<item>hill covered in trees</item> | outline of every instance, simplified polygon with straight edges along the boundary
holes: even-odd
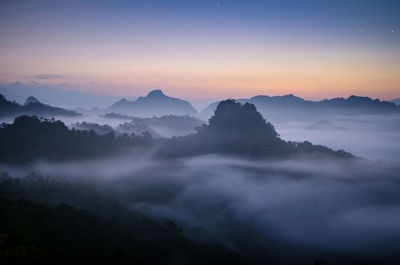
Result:
[[[151,140],[150,135],[140,136],[130,135],[124,134],[118,137],[112,132],[102,135],[98,135],[92,130],[88,131],[70,130],[63,122],[52,119],[40,119],[35,116],[20,116],[14,120],[13,124],[4,124],[0,129],[0,161],[15,164],[20,164],[27,163],[41,159],[53,161],[83,159],[114,154],[128,147],[145,143]]]
[[[136,117],[115,113],[106,113],[103,117],[108,119],[129,120],[129,122],[126,122],[117,127],[116,129],[122,132],[134,132],[147,131],[151,133],[154,138],[160,137],[160,135],[165,137],[178,136],[189,134],[195,132],[196,128],[201,126],[205,123],[197,118],[192,117],[187,115],[182,116],[178,115],[166,115],[159,117],[144,118],[140,117]]]
[[[32,176],[20,179],[13,179],[3,174],[0,178],[0,263],[5,265],[12,264],[200,264],[250,264],[247,260],[231,249],[219,243],[206,243],[189,239],[176,224],[169,220],[150,218],[138,213],[133,213],[126,209],[114,208],[113,213],[108,215],[103,212],[110,204],[109,199],[103,200],[93,188],[89,189],[84,184],[72,183]],[[78,202],[84,207],[80,209],[61,201],[73,201]],[[96,206],[88,210],[88,204],[85,200]],[[74,194],[78,194],[79,199],[75,198]]]
[[[286,158],[293,156],[310,155],[325,156],[341,158],[350,158],[354,156],[342,150],[338,151],[334,151],[326,147],[319,145],[313,145],[309,142],[287,142],[281,139],[272,124],[266,121],[253,104],[246,103],[242,104],[233,100],[227,100],[219,103],[214,115],[210,119],[208,125],[203,125],[196,134],[174,138],[167,142],[164,147],[159,151],[161,156],[187,156],[215,153],[253,157]]]
[[[116,137],[113,131],[100,135],[93,131],[70,130],[63,122],[59,121],[26,116],[21,116],[15,119],[13,124],[4,124],[0,129],[0,161],[11,163],[27,163],[41,159],[54,161],[83,159],[87,158],[111,155],[136,145],[146,145],[150,143],[159,145],[158,157],[182,157],[216,153],[241,156],[252,158],[272,158],[281,159],[296,156],[308,155],[325,156],[341,158],[352,158],[351,154],[341,150],[335,151],[320,145],[313,145],[309,142],[288,142],[281,139],[271,123],[265,121],[254,105],[247,103],[243,105],[232,100],[228,100],[220,103],[208,124],[198,128],[196,133],[185,136],[162,139],[153,139],[150,133],[146,132],[141,135],[127,134],[122,134]]]

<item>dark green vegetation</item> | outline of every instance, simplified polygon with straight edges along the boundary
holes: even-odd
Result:
[[[119,126],[118,130],[123,131],[129,128],[123,128],[131,126],[142,128],[148,128],[154,130],[150,128],[157,128],[164,129],[175,132],[193,132],[198,127],[202,126],[203,122],[197,118],[191,117],[187,115],[183,116],[173,115],[165,115],[160,117],[144,118],[134,117],[126,115],[115,113],[106,113],[103,117],[112,119],[131,120],[123,124],[123,126]]]
[[[92,130],[96,133],[100,135],[102,135],[110,133],[114,130],[113,129],[111,126],[107,125],[101,125],[96,123],[86,122],[85,121],[80,123],[79,122],[72,124],[71,127],[77,130],[88,131]]]
[[[134,145],[141,145],[146,143],[151,140],[146,136],[122,135],[116,138],[112,132],[104,135],[97,135],[93,130],[89,131],[84,131],[70,130],[60,121],[45,119],[40,119],[35,116],[20,116],[14,120],[14,124],[5,124],[0,130],[0,160],[12,164],[22,164],[31,162],[40,159],[53,161],[91,158],[113,154]]]
[[[193,131],[196,128],[203,125],[203,123],[201,120],[188,116],[166,115],[161,117],[145,118],[138,118],[136,117],[132,118],[132,122],[143,123],[144,123],[151,127],[162,127],[167,128],[171,130],[189,131]]]
[[[105,199],[93,186],[77,183],[65,182],[33,176],[15,180],[3,174],[0,181],[0,264],[250,264],[234,251],[218,243],[202,243],[188,239],[176,224],[168,220],[156,220],[145,217],[139,214],[128,213],[127,209],[109,199]],[[92,208],[97,209],[97,213],[73,207],[60,201],[80,203],[82,208]],[[71,194],[78,194],[75,199]]]
[[[18,103],[9,101],[0,93],[0,117],[9,116],[13,117],[21,115],[35,115],[44,117],[65,116],[72,117],[81,116],[81,114],[74,111],[66,110],[61,108],[55,107],[40,103],[38,100],[32,97],[29,97],[24,105],[19,105]]]
[[[216,153],[245,156],[255,158],[286,158],[296,156],[306,155],[325,156],[335,158],[352,158],[352,155],[342,150],[336,151],[320,145],[313,145],[309,142],[298,143],[294,142],[287,142],[281,139],[271,123],[266,122],[262,115],[258,112],[253,104],[246,103],[243,105],[232,100],[227,100],[220,103],[209,121],[209,124],[198,129],[198,133],[187,136],[180,137],[167,141],[165,146],[161,149],[160,154],[167,157],[171,156],[175,157],[207,154],[212,153]]]
[[[266,122],[262,116],[256,109],[254,105],[247,103],[243,105],[232,100],[228,100],[220,103],[208,125],[203,125],[196,134],[168,139],[154,140],[148,131],[139,136],[132,134],[123,134],[117,137],[112,132],[102,135],[96,134],[93,130],[87,131],[70,130],[60,121],[41,119],[34,117],[23,116],[16,118],[13,124],[7,124],[0,128],[0,161],[15,164],[27,163],[40,159],[55,161],[66,160],[72,160],[110,155],[134,146],[155,144],[159,145],[158,157],[182,157],[216,153],[256,158],[285,158],[306,155],[324,156],[336,158],[350,158],[354,156],[344,151],[334,151],[326,147],[305,142],[301,143],[289,142],[280,139],[272,124]],[[175,120],[174,117],[167,117],[160,120],[169,119]]]

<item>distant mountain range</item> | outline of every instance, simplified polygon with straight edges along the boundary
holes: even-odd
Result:
[[[391,100],[391,102],[397,104],[395,105],[400,105],[400,98],[395,99]]]
[[[388,101],[381,101],[377,99],[374,100],[368,97],[351,96],[347,98],[341,98],[325,99],[321,101],[310,101],[291,95],[277,96],[272,97],[263,95],[256,96],[248,99],[238,99],[237,102],[244,103],[251,103],[255,105],[259,111],[265,115],[286,114],[295,115],[308,114],[306,115],[315,114],[374,114],[394,112],[400,113],[400,106]],[[211,117],[219,102],[217,101],[209,105],[208,107],[201,111],[201,116],[206,117]]]
[[[81,114],[74,111],[67,110],[60,108],[44,104],[34,97],[31,96],[27,98],[25,104],[23,105],[18,104],[18,103],[7,100],[1,93],[0,96],[0,117],[4,117],[8,116],[11,117],[15,117],[21,115],[35,115],[43,117],[47,117],[64,116],[72,117],[81,116]]]
[[[336,115],[400,113],[400,99],[395,99],[390,102],[353,95],[347,98],[340,98],[326,99],[319,101],[310,101],[290,94],[282,96],[272,96],[260,95],[249,98],[235,100],[240,103],[249,103],[254,104],[261,113],[266,117],[275,122],[289,118],[290,119],[303,117],[308,118],[317,115]],[[196,109],[188,101],[172,97],[166,95],[160,90],[152,90],[146,96],[133,100],[121,99],[109,107],[102,110],[98,109],[86,110],[89,112],[104,113],[111,112],[138,117],[159,117],[167,115],[178,115],[182,116],[187,115],[194,117],[199,115]],[[12,115],[12,113],[37,115],[44,116],[76,116],[80,114],[76,111],[71,111],[60,108],[54,107],[40,103],[36,98],[29,97],[24,105],[9,101],[2,96],[0,104],[0,116]],[[217,106],[220,101],[216,101],[204,109],[200,113],[200,117],[207,119],[213,114]]]
[[[140,97],[136,100],[130,101],[126,99],[122,99],[115,103],[105,111],[119,112],[117,113],[127,114],[135,116],[147,117],[160,116],[171,114],[176,115],[186,115],[195,116],[198,114],[196,109],[187,101],[167,96],[160,90],[151,90],[146,97]]]
[[[256,158],[266,157],[275,159],[308,156],[338,158],[342,159],[355,158],[353,155],[342,150],[335,151],[327,147],[320,145],[314,145],[308,141],[304,142],[292,142],[282,140],[272,124],[266,121],[253,104],[245,103],[244,105],[233,100],[226,100],[219,103],[213,115],[209,120],[209,124],[206,124],[197,129],[197,133],[185,136],[172,138],[165,142],[163,146],[158,151],[158,155],[166,158],[192,156],[211,154],[222,154],[233,155]]]
[[[314,145],[309,142],[292,142],[282,140],[272,124],[266,121],[253,104],[246,103],[243,105],[232,100],[227,100],[219,103],[216,110],[209,123],[197,128],[197,132],[184,136],[162,139],[153,139],[149,133],[143,133],[143,135],[125,134],[116,137],[111,129],[105,126],[101,127],[93,123],[75,124],[80,130],[70,130],[63,122],[26,116],[25,115],[17,117],[12,124],[3,124],[0,128],[0,161],[12,164],[24,164],[40,159],[54,161],[83,159],[92,157],[105,156],[122,152],[128,148],[136,146],[152,148],[157,145],[156,157],[165,159],[212,154],[223,154],[253,158],[264,158],[282,159],[292,157],[311,156],[340,158],[345,159],[354,157],[353,155],[342,150],[336,151],[320,145]],[[27,106],[35,104],[35,98],[29,98]],[[104,131],[101,136],[95,133],[94,129]]]
[[[23,83],[21,82],[16,82],[9,84],[0,84],[0,93],[9,99],[13,100],[22,105],[27,97],[32,95],[44,102],[49,102],[54,105],[67,109],[84,108],[91,108],[95,106],[101,108],[105,108],[116,101],[116,97],[101,95],[95,95],[93,94],[65,88],[66,89],[57,88],[34,82]]]

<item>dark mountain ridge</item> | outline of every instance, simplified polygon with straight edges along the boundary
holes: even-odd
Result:
[[[308,141],[300,143],[287,141],[282,140],[272,124],[266,121],[253,104],[247,103],[242,104],[233,100],[227,100],[219,103],[214,114],[209,120],[209,124],[199,128],[197,134],[170,139],[160,151],[160,155],[168,157],[193,156],[213,153],[244,156],[255,158],[261,158],[265,157],[274,158],[286,158],[295,156],[310,155],[322,156],[338,158],[353,158],[353,155],[342,150],[336,151],[324,146],[318,145],[313,145]]]
[[[397,99],[393,99],[389,102],[391,102],[399,106],[400,104],[400,98],[395,98]]]
[[[70,130],[63,122],[52,119],[40,119],[35,116],[19,116],[14,120],[13,124],[4,124],[0,129],[0,161],[11,164],[28,164],[37,160],[59,161],[66,160],[77,160],[112,155],[122,151],[129,147],[146,143],[151,140],[151,136],[146,134],[142,136],[123,134],[116,137],[112,131],[103,135],[98,135],[92,130],[88,131],[74,130]]]
[[[129,147],[140,145],[159,144],[158,156],[166,158],[192,156],[217,153],[222,154],[258,158],[272,158],[281,159],[295,156],[308,155],[324,156],[339,158],[353,158],[351,154],[341,150],[335,151],[320,145],[313,145],[309,142],[298,143],[285,141],[281,139],[272,124],[266,121],[253,104],[246,103],[243,105],[233,100],[227,100],[220,103],[208,124],[198,128],[195,134],[167,139],[153,139],[149,133],[145,133],[141,136],[123,134],[116,138],[113,132],[98,136],[93,130],[87,131],[69,130],[63,122],[26,116],[21,116],[15,119],[13,124],[5,124],[0,129],[0,161],[13,164],[28,163],[40,159],[56,161],[82,159],[113,154]]]
[[[8,101],[1,93],[0,95],[0,116],[8,116],[15,117],[21,115],[35,115],[43,117],[52,117],[61,116],[74,117],[81,116],[81,114],[74,111],[68,110],[61,108],[48,105],[41,103],[39,100],[32,96],[28,97],[24,105],[21,105],[15,102]]]
[[[247,99],[238,99],[237,102],[244,103],[250,103],[256,105],[257,109],[264,114],[285,113],[289,113],[293,115],[306,114],[311,114],[318,112],[321,114],[369,114],[392,113],[400,113],[400,106],[396,106],[394,103],[377,99],[372,99],[368,97],[362,97],[353,95],[347,98],[340,98],[326,99],[319,101],[312,101],[303,99],[290,94],[291,95],[277,96],[269,97],[271,96],[260,95]],[[200,112],[203,117],[208,117],[213,113],[219,102],[214,102]]]
[[[160,90],[151,90],[146,97],[140,97],[134,101],[130,101],[126,99],[122,99],[118,101],[106,110],[118,112],[124,114],[128,114],[136,116],[144,116],[148,117],[157,116],[161,116],[169,114],[180,115],[184,115],[197,116],[197,110],[187,101],[167,96]]]

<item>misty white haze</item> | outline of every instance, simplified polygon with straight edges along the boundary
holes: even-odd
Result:
[[[38,162],[28,168],[2,167],[14,176],[23,176],[32,171],[44,176],[48,175],[70,181],[92,183],[105,197],[120,193],[119,198],[126,198],[124,202],[133,210],[157,217],[171,218],[183,227],[189,235],[200,240],[219,240],[235,249],[252,251],[243,245],[243,240],[254,246],[270,248],[273,244],[278,252],[282,246],[300,245],[299,252],[312,248],[322,252],[349,254],[354,258],[360,256],[371,256],[372,260],[380,255],[391,255],[394,249],[388,248],[385,242],[391,242],[393,247],[400,244],[400,236],[398,226],[400,219],[400,202],[398,174],[400,168],[397,163],[385,162],[369,162],[365,160],[350,162],[324,159],[318,160],[301,159],[280,161],[266,160],[253,161],[244,159],[213,155],[174,160],[153,160],[151,152],[146,155],[141,153],[107,159],[58,163]]]
[[[311,265],[400,265],[400,0],[349,0],[343,1],[299,0],[171,1],[160,0],[106,1],[0,0],[0,265]]]
[[[262,262],[264,254],[269,259],[276,256],[279,264],[297,264],[296,258],[277,254],[288,249],[303,262],[318,256],[323,256],[337,262],[362,260],[379,261],[382,256],[390,259],[400,242],[400,197],[399,193],[400,115],[396,113],[390,114],[331,115],[324,113],[294,116],[263,112],[263,117],[274,125],[281,139],[299,142],[308,141],[326,146],[335,150],[343,149],[360,158],[350,161],[330,158],[304,157],[284,159],[255,159],[213,154],[178,158],[161,158],[156,156],[158,145],[150,148],[136,147],[126,153],[104,158],[92,158],[59,162],[51,162],[39,159],[30,164],[22,166],[0,164],[0,172],[6,172],[13,178],[23,178],[31,174],[46,177],[68,183],[85,183],[96,189],[99,197],[117,201],[133,212],[137,212],[156,218],[170,218],[184,229],[186,235],[202,242],[220,242],[247,256],[257,256]],[[117,114],[104,109],[85,111],[82,116],[72,117],[56,116],[71,129],[83,122],[110,127],[117,136],[123,133],[122,128],[139,125],[152,130],[156,136],[165,139],[197,133],[197,125],[208,124],[208,119],[197,115],[193,117],[175,115],[177,124],[156,124],[157,118],[143,118],[139,113],[135,116]],[[85,207],[71,195],[66,202],[77,207]],[[2,122],[12,123],[14,117],[3,117]],[[258,254],[258,249],[262,249],[263,255]],[[129,131],[141,135],[137,131]]]

